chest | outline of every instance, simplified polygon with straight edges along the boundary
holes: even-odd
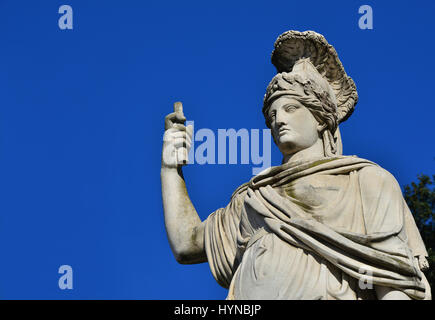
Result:
[[[311,175],[313,176],[304,177],[296,180],[282,187],[281,192],[286,195],[299,202],[301,206],[312,207],[325,206],[337,199],[346,187],[349,179],[347,175]]]

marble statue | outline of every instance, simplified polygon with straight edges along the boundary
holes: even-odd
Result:
[[[180,102],[175,105],[175,112],[165,117],[165,128],[161,174],[163,203],[166,229],[171,248],[178,262],[184,264],[208,262],[212,273],[218,283],[229,290],[227,299],[332,299],[352,300],[431,299],[431,289],[422,271],[428,268],[426,249],[396,179],[388,172],[373,162],[354,156],[343,156],[339,125],[351,115],[358,98],[354,82],[346,73],[334,48],[319,34],[312,31],[287,31],[277,38],[272,55],[272,61],[278,72],[267,87],[262,111],[275,143],[283,155],[282,165],[265,170],[235,190],[228,205],[217,210],[201,221],[187,193],[182,170],[192,140],[192,128],[183,124],[185,120]]]

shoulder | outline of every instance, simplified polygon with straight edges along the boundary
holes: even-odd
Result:
[[[236,200],[243,199],[245,196],[247,192],[247,190],[249,186],[249,182],[246,182],[241,185],[235,190],[231,196],[231,199],[232,201],[236,199]]]
[[[390,172],[376,164],[372,164],[374,165],[369,165],[359,170],[359,179],[362,186],[372,187],[376,187],[378,186],[387,184],[399,189],[400,191],[400,187],[396,179]]]
[[[360,170],[360,175],[365,176],[376,179],[390,179],[395,177],[389,172],[385,169],[379,166],[380,165],[372,164],[374,165],[369,165],[365,167]]]

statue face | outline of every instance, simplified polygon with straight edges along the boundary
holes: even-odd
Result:
[[[271,130],[275,142],[283,155],[290,155],[314,145],[319,138],[318,128],[319,124],[310,111],[302,104],[292,96],[285,95],[276,99],[271,105],[268,111],[268,117]]]

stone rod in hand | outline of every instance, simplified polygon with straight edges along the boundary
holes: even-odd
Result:
[[[186,119],[183,113],[183,106],[181,102],[175,102],[174,105],[174,116],[169,118],[166,126],[166,130],[173,127],[178,124],[179,124],[184,126]],[[186,146],[187,145],[183,144],[183,147],[176,149],[177,164],[183,165],[187,164],[188,159],[188,155]]]

